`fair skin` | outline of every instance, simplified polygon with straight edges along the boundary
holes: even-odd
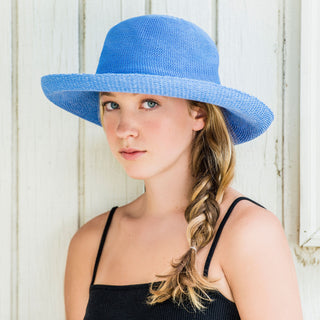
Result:
[[[170,263],[173,257],[180,257],[189,247],[186,237],[187,222],[184,217],[184,211],[187,205],[191,190],[192,181],[188,165],[190,157],[190,144],[195,132],[202,129],[205,123],[205,116],[200,109],[194,109],[189,116],[187,109],[187,101],[182,99],[148,95],[124,93],[112,93],[112,95],[102,95],[101,102],[106,102],[103,121],[107,138],[111,151],[130,177],[144,180],[146,192],[132,202],[117,209],[112,221],[104,247],[94,284],[109,284],[120,285],[142,283],[160,280],[155,274],[164,274],[170,270]],[[290,250],[281,224],[275,215],[247,200],[243,200],[236,205],[222,233],[210,265],[209,279],[217,279],[213,287],[217,289],[228,299],[236,303],[241,319],[250,320],[285,319],[302,320],[302,313],[297,280]],[[83,319],[89,295],[89,288],[100,239],[109,212],[96,216],[79,229],[70,242],[65,277],[65,303],[67,320],[78,320]],[[227,187],[220,205],[220,215],[215,228],[216,231],[227,210],[234,199],[243,195],[232,188]],[[134,160],[128,160],[122,157],[118,149],[129,147],[146,151],[142,156]],[[196,265],[198,272],[202,273],[211,242],[208,245],[197,253]]]

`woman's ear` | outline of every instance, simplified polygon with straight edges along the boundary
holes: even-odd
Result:
[[[198,131],[204,128],[207,114],[206,115],[206,111],[202,108],[198,106],[193,106],[191,112],[191,114],[194,120],[193,129],[194,131]]]

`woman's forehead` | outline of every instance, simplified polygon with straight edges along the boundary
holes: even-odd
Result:
[[[184,100],[186,99],[172,97],[166,96],[156,95],[145,93],[137,93],[119,92],[100,92],[100,96],[101,98],[105,96],[110,97],[118,98],[125,97],[137,97],[135,98],[144,97],[154,97],[155,99],[170,100]]]
[[[100,96],[112,96],[114,97],[118,95],[129,95],[136,96],[140,94],[136,93],[131,93],[115,92],[100,92]]]

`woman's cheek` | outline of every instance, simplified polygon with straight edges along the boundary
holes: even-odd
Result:
[[[113,123],[110,123],[104,126],[106,127],[105,132],[107,139],[108,143],[111,149],[113,149],[115,146],[116,138],[117,140],[116,133],[116,129],[114,125],[111,124]]]

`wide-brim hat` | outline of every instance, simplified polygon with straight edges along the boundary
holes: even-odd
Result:
[[[183,19],[166,15],[157,15],[153,14],[135,17],[122,21],[110,29],[106,37],[95,74],[54,74],[43,76],[41,80],[42,89],[47,98],[56,105],[84,119],[101,126],[99,111],[99,92],[125,92],[167,96],[209,103],[219,106],[223,113],[234,144],[239,144],[253,139],[265,132],[272,122],[274,117],[272,111],[261,101],[255,97],[241,91],[221,85],[218,74],[219,58],[215,43],[206,32],[196,25]]]

